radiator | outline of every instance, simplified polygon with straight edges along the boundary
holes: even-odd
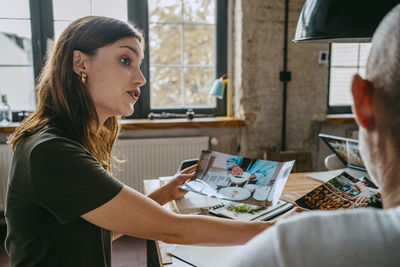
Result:
[[[169,176],[175,174],[182,160],[192,158],[199,158],[202,149],[208,149],[209,145],[209,137],[204,136],[202,137],[159,138],[143,139],[129,139],[119,140],[119,150],[114,148],[114,154],[118,159],[125,160],[125,162],[117,165],[118,169],[113,171],[115,176],[125,184],[143,193],[143,179],[153,179],[162,176]],[[0,210],[4,211],[8,177],[11,163],[12,153],[11,146],[4,144],[0,146]]]
[[[10,167],[11,163],[12,155],[12,150],[10,145],[3,144],[1,145],[0,146],[0,210],[4,212],[5,206],[5,202],[7,189],[7,185]]]
[[[114,175],[125,184],[143,193],[143,179],[154,179],[160,176],[169,176],[175,174],[182,160],[199,157],[202,149],[209,149],[209,136],[203,136],[201,137],[158,138],[144,139],[127,139],[119,140],[119,153],[117,148],[113,151],[117,158],[127,160],[123,164],[118,164],[119,170],[113,170]]]

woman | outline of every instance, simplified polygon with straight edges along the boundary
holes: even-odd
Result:
[[[140,32],[125,22],[103,17],[84,17],[73,22],[59,37],[43,69],[37,85],[38,106],[34,113],[21,124],[8,141],[13,145],[14,155],[10,175],[5,216],[8,227],[6,246],[13,266],[110,266],[112,232],[115,238],[122,234],[172,243],[213,245],[223,245],[242,244],[272,224],[264,222],[238,222],[204,216],[186,216],[174,214],[159,206],[184,194],[178,186],[194,176],[194,167],[185,170],[175,177],[173,181],[147,197],[122,184],[111,175],[112,156],[111,151],[119,130],[116,116],[132,114],[134,105],[140,95],[140,87],[146,82],[139,68],[143,58],[143,38]]]

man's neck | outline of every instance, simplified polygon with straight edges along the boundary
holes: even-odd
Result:
[[[384,177],[387,181],[382,184],[381,188],[383,196],[383,205],[384,209],[388,209],[393,208],[400,206],[400,193],[399,170],[395,171],[393,171],[392,174],[386,173],[388,174]],[[386,178],[390,177],[390,179]]]
[[[383,205],[384,209],[388,209],[393,208],[400,206],[400,166],[398,162],[400,156],[395,152],[393,147],[389,148],[387,146],[385,154],[381,157],[379,169],[377,173],[381,184],[380,188],[381,188],[383,196]]]

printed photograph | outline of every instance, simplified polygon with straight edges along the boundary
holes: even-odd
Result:
[[[270,206],[277,202],[292,168],[294,161],[290,162],[280,162],[257,159],[254,159],[207,150],[202,152],[196,172],[196,178],[184,184],[183,189],[211,196],[258,206]]]
[[[347,209],[369,207],[382,208],[382,196],[378,189],[371,181],[364,177],[364,178],[360,180],[353,177],[344,172],[330,180],[326,183],[318,187],[296,201],[298,205],[304,208],[313,210],[317,209],[324,210],[333,210],[343,208]]]

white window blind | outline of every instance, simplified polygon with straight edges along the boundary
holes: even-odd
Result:
[[[330,75],[329,90],[329,106],[347,106],[352,105],[351,88],[351,83],[353,75],[357,73],[363,77],[365,77],[365,71],[367,60],[371,46],[371,43],[333,43],[331,47]]]
[[[55,40],[59,37],[64,29],[74,20],[84,16],[94,15],[99,16],[103,16],[115,18],[123,21],[127,21],[127,0],[115,0],[111,1],[105,0],[53,0],[53,12],[54,22]]]

